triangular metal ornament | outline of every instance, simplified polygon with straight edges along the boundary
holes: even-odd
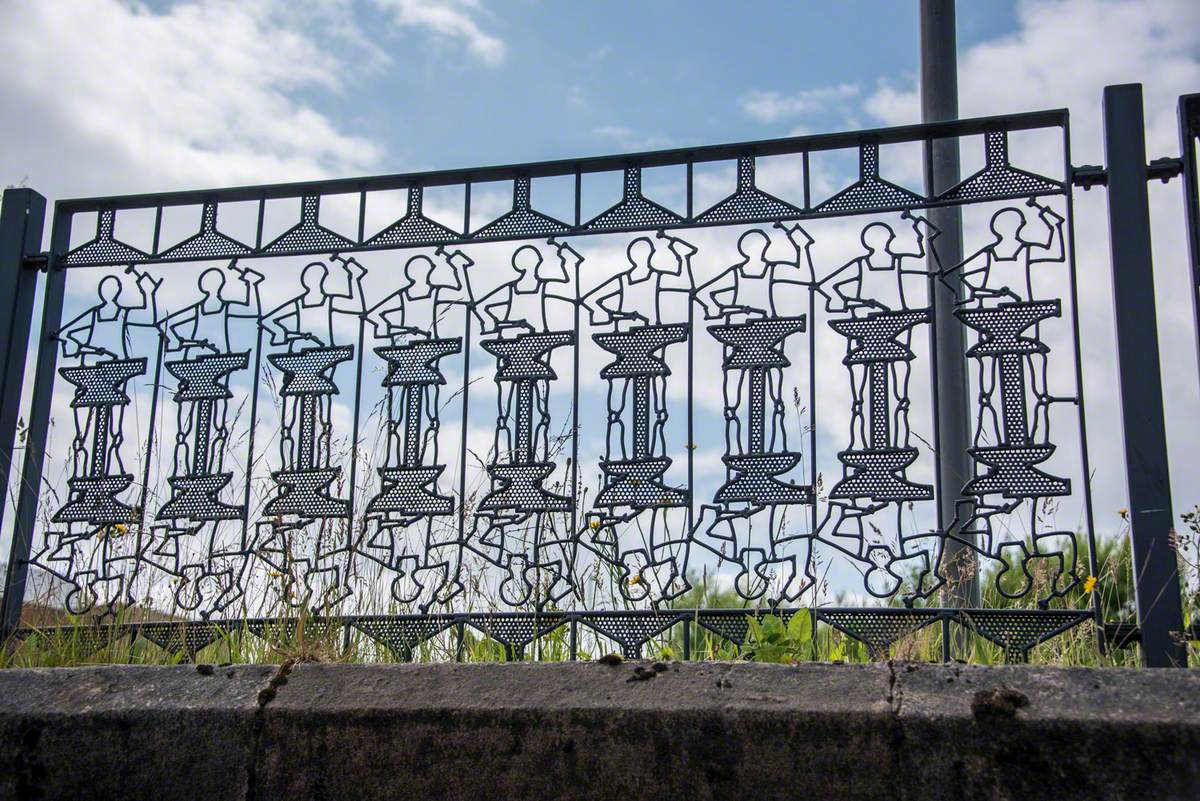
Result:
[[[633,613],[608,612],[604,613],[585,614],[580,617],[580,621],[602,635],[620,644],[624,657],[632,659],[640,658],[642,647],[648,640],[680,621],[687,619],[678,613]]]
[[[1007,131],[990,131],[985,134],[985,164],[983,168],[936,198],[942,201],[960,201],[967,202],[994,199],[1015,198],[1062,192],[1062,185],[1048,178],[1010,166],[1008,156]]]
[[[406,661],[412,660],[415,648],[453,625],[457,622],[452,618],[414,617],[410,618],[362,618],[354,620],[352,625],[377,642],[385,646],[400,658]]]
[[[353,246],[353,242],[318,223],[320,195],[303,195],[301,207],[301,221],[261,249],[263,253],[310,253],[337,252]]]
[[[514,180],[513,209],[469,235],[472,240],[507,239],[518,237],[535,237],[566,232],[570,229],[568,225],[531,208],[531,183],[529,177],[519,177]]]
[[[530,613],[520,616],[473,616],[468,622],[474,628],[504,646],[507,658],[511,660],[521,658],[524,649],[527,645],[557,629],[566,622],[563,613],[546,613],[536,614]]]
[[[399,219],[369,238],[363,245],[370,246],[390,245],[405,246],[450,242],[457,239],[461,236],[447,227],[430,219],[423,214],[423,188],[417,184],[408,189],[408,207],[406,213]]]
[[[182,260],[187,259],[233,257],[247,255],[253,251],[250,247],[233,239],[217,230],[217,205],[214,201],[204,204],[202,213],[201,228],[198,233],[159,253],[157,258]]]
[[[885,659],[893,642],[934,622],[938,619],[938,612],[900,608],[874,609],[864,608],[840,610],[817,610],[818,617],[849,636],[866,644],[873,659]]]
[[[98,212],[96,234],[93,239],[68,252],[63,259],[65,265],[102,264],[114,264],[143,261],[149,258],[149,254],[114,238],[115,210],[106,209]]]
[[[737,187],[735,192],[695,218],[697,222],[737,223],[775,221],[785,218],[798,216],[802,213],[800,209],[776,197],[757,188],[755,181],[755,160],[751,155],[738,158],[737,173]]]
[[[666,227],[679,224],[683,221],[680,216],[660,205],[646,198],[642,193],[641,172],[640,168],[631,167],[624,169],[623,194],[621,201],[588,222],[584,227],[589,230],[606,229],[636,229]]]
[[[879,177],[879,156],[877,144],[865,143],[859,147],[860,173],[859,180],[819,204],[813,211],[820,213],[856,213],[908,209],[922,205],[925,201],[921,196]]]
[[[963,610],[962,617],[971,628],[986,639],[1003,648],[1006,663],[1028,662],[1029,649],[1092,618],[1095,614],[1089,610]]]
[[[207,646],[217,641],[221,635],[221,628],[216,623],[192,622],[152,622],[138,625],[138,634],[169,653],[173,654],[182,652],[190,657]]]

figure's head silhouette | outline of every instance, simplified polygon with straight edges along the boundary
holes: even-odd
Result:
[[[770,238],[765,232],[759,229],[753,229],[742,234],[737,243],[737,248],[743,259],[742,272],[748,275],[760,276],[765,274],[768,265],[767,252],[770,245]]]
[[[861,242],[870,254],[888,252],[891,244],[895,237],[891,228],[882,222],[873,222],[864,227],[861,233]]]
[[[770,245],[770,240],[767,234],[759,229],[753,229],[744,233],[739,239],[737,245],[738,252],[746,259],[765,262],[767,251]]]
[[[101,280],[98,286],[98,295],[103,305],[115,304],[121,293],[122,289],[122,283],[119,277],[112,275],[108,275]]]
[[[538,277],[537,272],[543,261],[542,253],[534,245],[524,245],[515,251],[512,257],[512,265],[521,277],[529,276]]]
[[[312,262],[305,267],[301,275],[301,284],[307,292],[314,292],[323,291],[325,280],[328,274],[328,269],[325,264],[318,262]]]
[[[1024,215],[1018,209],[1010,207],[999,210],[992,218],[990,224],[991,229],[997,238],[997,243],[1010,244],[1020,243],[1020,232],[1025,223]]]
[[[627,257],[630,265],[636,268],[653,269],[653,257],[655,250],[653,242],[647,237],[639,237],[630,242],[627,248]]]
[[[430,279],[435,267],[434,262],[426,255],[417,255],[409,259],[404,268],[404,274],[411,288],[423,290],[431,286]]]
[[[201,274],[198,280],[198,286],[202,293],[207,297],[211,297],[220,298],[220,292],[226,282],[224,271],[219,268],[214,267],[206,270]]]

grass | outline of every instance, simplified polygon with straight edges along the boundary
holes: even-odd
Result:
[[[862,662],[887,658],[918,661],[941,661],[943,628],[935,623],[900,638],[883,654],[872,654],[865,645],[803,610],[785,621],[767,611],[751,609],[737,593],[698,576],[692,579],[693,588],[670,605],[671,609],[746,609],[748,633],[745,643],[739,646],[693,622],[677,624],[645,645],[642,656],[657,659],[683,659],[686,627],[690,660],[747,660],[790,663],[809,661]],[[190,657],[193,661],[216,663],[279,663],[286,660],[358,663],[382,663],[402,661],[398,655],[352,626],[325,624],[322,616],[302,612],[293,626],[278,626],[259,636],[240,623],[220,632],[219,638]],[[4,667],[48,667],[95,664],[175,664],[190,659],[184,651],[164,649],[142,637],[131,640],[127,634],[97,648],[94,639],[99,631],[88,620],[30,604],[30,620],[25,621],[36,635],[7,643],[1,658]],[[1052,608],[1087,609],[1097,601],[1106,622],[1134,620],[1133,572],[1127,530],[1097,543],[1098,572],[1091,592],[1080,582],[1050,604]],[[1100,649],[1095,628],[1089,621],[1031,649],[1028,659],[1033,664],[1073,666],[1134,666],[1140,663],[1136,647]],[[453,626],[413,649],[412,662],[498,662],[507,659],[503,645],[470,628]],[[1200,508],[1182,516],[1187,529],[1173,541],[1180,564],[1186,624],[1200,619]],[[1034,563],[1031,592],[1018,601],[1007,596],[1016,589],[1015,578],[985,571],[981,578],[985,608],[1029,608],[1029,598],[1040,597],[1055,573]],[[1002,648],[969,630],[954,624],[951,628],[953,658],[970,663],[999,664],[1005,660]],[[519,659],[564,662],[571,658],[570,630],[564,625],[525,648]],[[576,630],[576,659],[586,660],[619,650],[618,646],[582,624]],[[145,608],[129,607],[115,611],[111,623],[179,620],[168,614],[149,615]],[[1187,643],[1190,663],[1200,663],[1200,642]]]

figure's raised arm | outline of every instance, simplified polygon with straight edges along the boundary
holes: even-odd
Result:
[[[362,314],[365,310],[364,293],[362,287],[362,280],[367,272],[366,268],[353,257],[347,259],[335,254],[330,258],[339,264],[346,279],[344,292],[338,292],[330,294],[332,310],[354,314]],[[340,304],[338,299],[344,299]]]
[[[443,284],[436,284],[446,290],[445,294],[439,295],[439,302],[469,305],[474,302],[470,281],[470,269],[476,264],[463,250],[447,251],[441,245],[435,249],[435,254],[444,260],[450,274],[450,280]]]
[[[694,274],[691,259],[698,252],[698,248],[685,240],[668,234],[661,229],[655,234],[658,238],[666,240],[668,248],[676,260],[678,267],[676,274],[679,286],[671,285],[676,282],[664,282],[664,289],[668,291],[691,290],[695,288]]]
[[[570,243],[556,240],[553,236],[547,240],[550,245],[556,248],[557,255],[564,273],[569,276],[573,270],[580,266],[584,260],[581,254],[572,247]]]
[[[240,268],[235,261],[229,266],[230,270],[237,274],[244,291],[240,297],[228,301],[230,308],[229,315],[233,317],[257,318],[261,311],[261,301],[259,285],[266,277],[252,268]],[[240,312],[232,310],[239,307],[244,310]]]
[[[157,313],[156,294],[162,283],[162,279],[156,280],[145,271],[138,270],[135,266],[129,265],[126,269],[126,273],[135,276],[135,286],[139,296],[139,301],[135,304],[126,305],[126,323],[130,325],[153,326],[157,324]]]
[[[782,282],[804,285],[809,285],[815,282],[815,271],[813,267],[811,252],[811,246],[815,240],[798,223],[788,224],[777,220],[773,226],[784,232],[796,251],[796,261],[785,263],[795,268],[796,273],[789,275],[785,274],[775,279]]]
[[[905,210],[901,212],[901,218],[909,221],[913,232],[914,250],[910,251],[897,249],[893,247],[888,248],[891,255],[899,260],[906,258],[924,258],[928,252],[927,247],[941,232],[923,216]],[[928,270],[922,270],[918,272],[928,272]]]
[[[1035,198],[1030,198],[1026,203],[1032,208],[1038,209],[1038,217],[1044,225],[1045,234],[1043,238],[1034,239],[1022,238],[1030,247],[1031,255],[1030,262],[1057,262],[1065,260],[1065,245],[1063,233],[1065,219],[1047,205],[1039,204]],[[1033,251],[1044,251],[1037,258],[1033,257]]]

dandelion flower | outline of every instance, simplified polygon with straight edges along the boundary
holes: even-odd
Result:
[[[1128,508],[1123,508],[1118,510],[1118,515],[1124,520],[1128,520],[1129,512]]]
[[[589,528],[594,531],[600,528],[601,524],[600,520],[597,518],[593,518],[589,524]]]
[[[639,573],[631,577],[627,582],[630,587],[639,585],[643,583],[643,576]]]
[[[1090,593],[1094,592],[1097,584],[1097,577],[1088,575],[1084,583],[1083,589],[1085,593]]]

